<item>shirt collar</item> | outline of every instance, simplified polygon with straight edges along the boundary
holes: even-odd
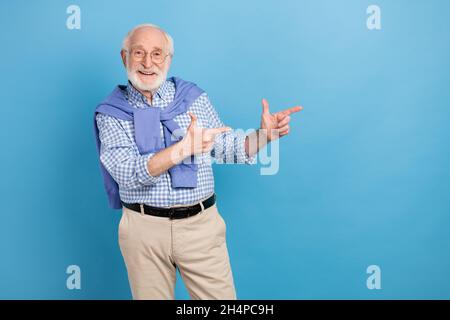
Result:
[[[128,81],[126,90],[127,92],[127,97],[130,103],[138,107],[142,107],[149,106],[149,103],[147,102],[147,98],[132,85],[130,81]],[[168,82],[169,81],[165,80],[158,89],[155,94],[155,96],[157,96],[164,101],[167,101],[168,87]]]

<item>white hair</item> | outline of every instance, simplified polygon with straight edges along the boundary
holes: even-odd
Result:
[[[124,39],[122,45],[122,49],[124,50],[128,50],[129,48],[129,41],[134,32],[139,29],[145,27],[151,27],[160,30],[164,35],[168,43],[169,47],[169,54],[173,56],[174,52],[174,42],[172,37],[164,30],[158,26],[153,24],[145,23],[147,24],[141,24],[136,26],[131,30],[128,33]]]

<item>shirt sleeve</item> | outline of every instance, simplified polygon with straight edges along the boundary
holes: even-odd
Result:
[[[99,113],[96,117],[97,126],[99,131],[99,138],[101,143],[100,150],[100,161],[119,186],[119,189],[128,190],[156,184],[160,180],[160,176],[153,176],[148,172],[147,163],[154,153],[140,155],[136,145],[133,140],[129,137],[119,121],[113,117]]]
[[[230,131],[216,135],[214,146],[211,152],[211,156],[215,159],[216,163],[225,163],[256,164],[256,154],[251,157],[248,156],[245,150],[245,145],[246,135],[241,131],[230,130]],[[204,105],[208,119],[208,127],[212,128],[222,127],[226,125],[221,120],[216,110],[211,103],[206,93],[203,93],[200,97]]]

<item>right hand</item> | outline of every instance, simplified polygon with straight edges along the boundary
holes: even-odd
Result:
[[[214,145],[215,140],[215,136],[224,132],[230,131],[232,129],[229,127],[209,128],[205,128],[197,127],[197,118],[192,112],[188,112],[191,118],[191,122],[187,130],[186,134],[182,140],[187,151],[188,155],[195,155],[211,151]]]

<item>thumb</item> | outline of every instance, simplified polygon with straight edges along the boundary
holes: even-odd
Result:
[[[267,100],[263,98],[262,100],[263,112],[264,114],[269,113],[269,104]]]
[[[191,119],[191,123],[189,125],[187,130],[190,130],[196,126],[197,118],[192,112],[188,112],[189,115]]]

